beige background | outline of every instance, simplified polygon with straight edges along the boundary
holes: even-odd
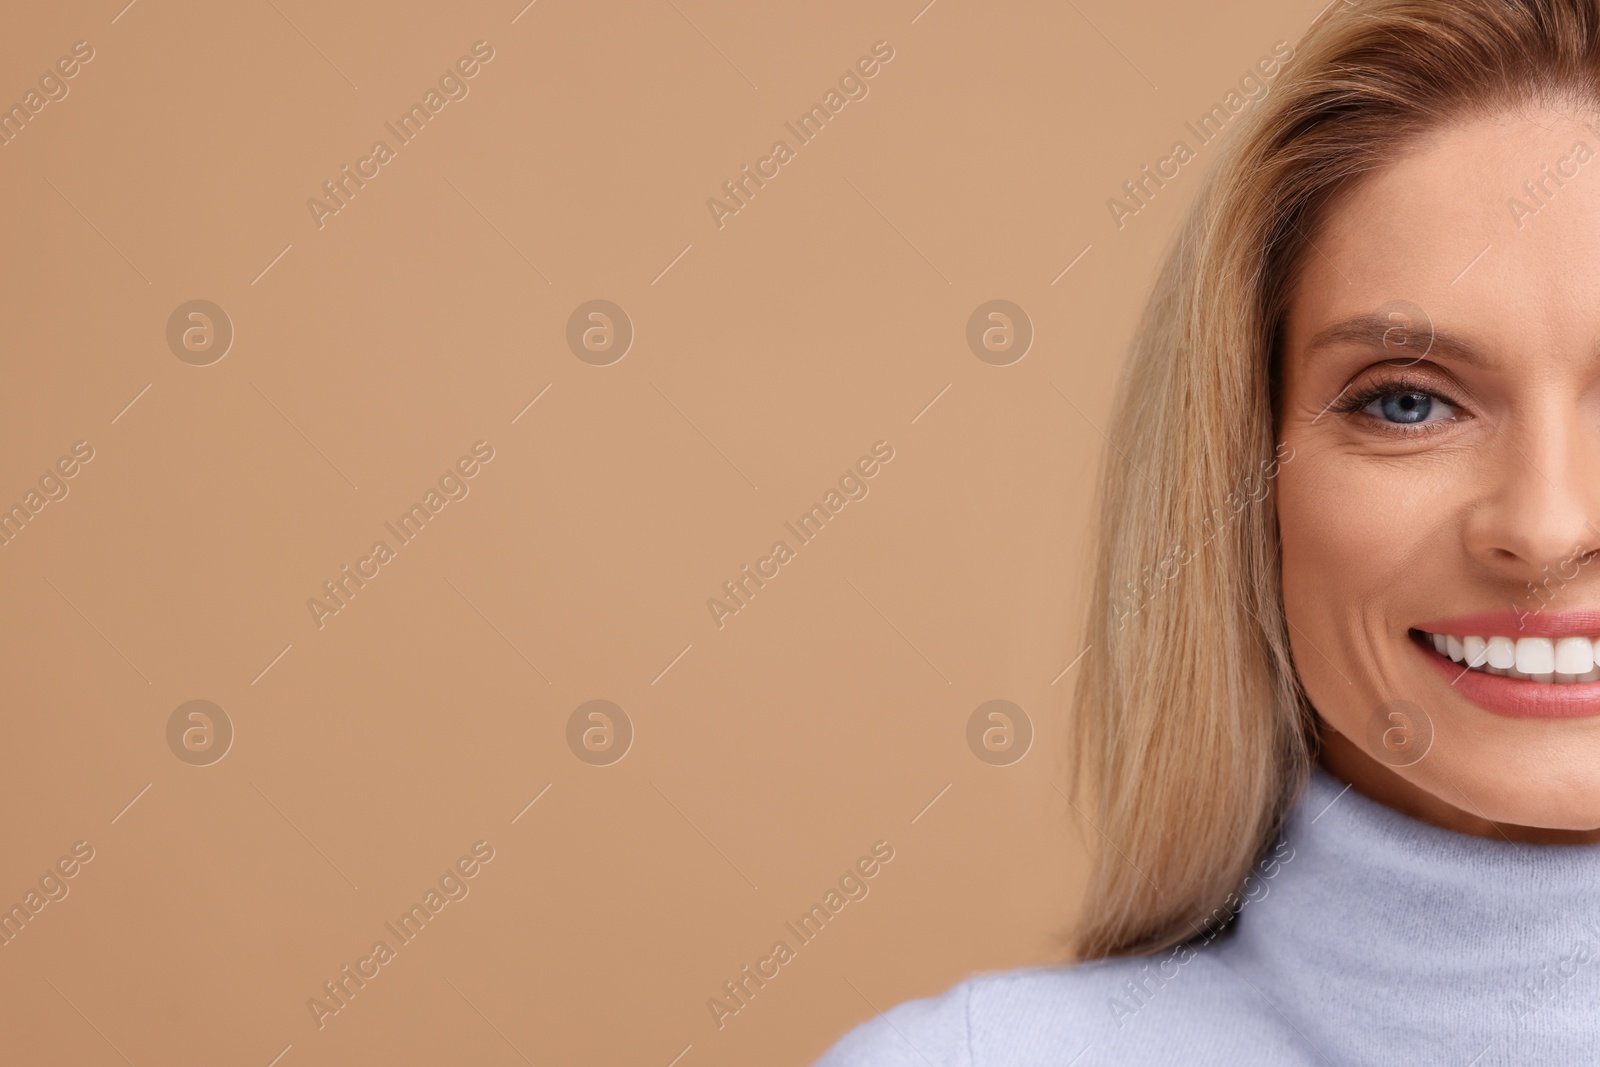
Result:
[[[1083,607],[1088,505],[1113,378],[1160,253],[1217,147],[1209,146],[1119,232],[1105,203],[1282,39],[1296,39],[1320,3],[1135,4],[737,4],[706,1],[326,4],[298,0],[115,0],[13,9],[0,40],[0,101],[17,101],[80,39],[96,55],[0,154],[5,250],[0,505],[16,504],[81,439],[96,454],[0,553],[4,711],[0,904],[17,903],[78,840],[96,854],[0,953],[6,1062],[299,1065],[369,1063],[804,1064],[875,1009],[939,991],[972,973],[1050,960],[1079,900],[1090,831],[1062,798],[1059,742]],[[880,439],[896,450],[869,488],[719,631],[705,605]],[[496,850],[469,887],[319,1031],[306,1004],[480,839]],[[496,457],[320,631],[305,606],[479,439]],[[706,1005],[880,839],[896,851],[869,886],[720,1030]],[[895,58],[720,231],[705,204],[882,39]],[[321,230],[305,206],[480,39],[495,58]],[[1025,358],[1002,368],[978,360],[965,341],[968,316],[991,298],[1018,303],[1037,334]],[[619,363],[592,367],[566,347],[568,316],[597,297],[622,306],[637,335]],[[193,298],[220,304],[237,334],[221,361],[193,367],[167,348],[167,318]],[[1021,705],[1037,734],[1021,761],[993,767],[967,748],[968,716],[993,698]],[[588,766],[567,747],[567,718],[592,698],[619,704],[636,734],[622,761]],[[167,747],[168,717],[193,698],[219,704],[237,733],[221,761],[192,767]]]

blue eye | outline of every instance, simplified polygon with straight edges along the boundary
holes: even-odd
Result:
[[[1456,414],[1449,404],[1429,394],[1410,390],[1404,390],[1385,394],[1375,399],[1363,409],[1365,413],[1392,423],[1401,424],[1416,424],[1449,419]]]

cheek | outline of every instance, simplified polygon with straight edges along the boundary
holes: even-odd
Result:
[[[1297,446],[1296,459],[1284,465],[1278,479],[1277,502],[1285,587],[1321,592],[1353,614],[1380,610],[1401,628],[1437,610],[1442,588],[1430,583],[1446,581],[1450,569],[1463,559],[1461,517],[1475,495],[1470,470],[1457,470],[1458,464],[1440,461],[1421,471],[1413,458],[1363,456],[1336,447]]]
[[[1277,498],[1285,585],[1312,592],[1325,591],[1341,601],[1364,595],[1370,583],[1387,579],[1381,572],[1397,550],[1406,555],[1405,545],[1417,532],[1408,520],[1403,483],[1392,485],[1382,476],[1374,477],[1359,460],[1299,448],[1295,462],[1285,465],[1278,479]]]
[[[1297,670],[1312,704],[1340,732],[1361,737],[1373,708],[1408,693],[1419,682],[1406,628],[1438,607],[1439,593],[1451,581],[1444,568],[1459,552],[1449,541],[1448,507],[1439,486],[1424,487],[1398,464],[1387,465],[1333,451],[1297,446],[1296,459],[1284,466],[1278,479],[1277,496],[1284,605]]]

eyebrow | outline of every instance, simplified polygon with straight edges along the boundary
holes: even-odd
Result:
[[[1492,362],[1468,340],[1433,327],[1431,344],[1424,342],[1421,347],[1426,351],[1413,353],[1410,345],[1385,344],[1385,334],[1402,325],[1373,311],[1354,316],[1329,326],[1318,332],[1308,343],[1305,350],[1308,357],[1324,349],[1342,345],[1358,345],[1390,351],[1395,359],[1434,357],[1461,362],[1474,367],[1485,368],[1492,366]],[[1417,340],[1421,342],[1427,333],[1418,333]]]

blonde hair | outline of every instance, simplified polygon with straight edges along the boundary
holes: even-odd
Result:
[[[1428,133],[1465,119],[1533,101],[1592,105],[1600,96],[1600,0],[1344,0],[1311,28],[1269,91],[1231,133],[1197,195],[1141,319],[1115,405],[1102,465],[1096,577],[1075,699],[1073,786],[1101,840],[1073,950],[1081,958],[1154,952],[1191,939],[1242,884],[1303,787],[1317,746],[1315,718],[1295,675],[1281,598],[1276,518],[1269,490],[1277,465],[1294,461],[1275,446],[1273,384],[1278,329],[1311,235],[1340,193]]]

